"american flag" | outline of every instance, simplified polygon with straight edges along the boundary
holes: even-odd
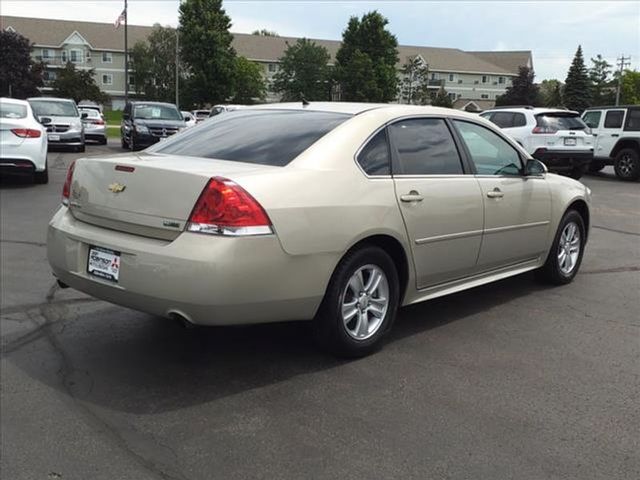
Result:
[[[123,10],[119,16],[117,18],[114,23],[114,25],[116,29],[125,22],[125,18],[126,18],[125,14],[125,10]]]

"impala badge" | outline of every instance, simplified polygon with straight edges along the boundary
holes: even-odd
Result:
[[[108,190],[114,193],[118,193],[123,192],[126,188],[126,186],[122,184],[117,183],[113,183],[108,186]]]

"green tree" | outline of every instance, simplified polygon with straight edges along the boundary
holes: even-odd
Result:
[[[400,85],[399,93],[400,103],[415,104],[419,104],[424,105],[428,103],[431,97],[428,88],[428,67],[419,56],[414,58],[408,58],[401,71],[403,76]]]
[[[289,45],[280,59],[280,67],[274,78],[273,90],[282,94],[282,101],[299,101],[302,97],[310,101],[317,101],[330,100],[331,83],[330,78],[331,71],[328,65],[330,58],[327,49],[307,39],[303,38],[297,40],[295,44]]]
[[[234,90],[232,102],[242,104],[250,104],[264,100],[266,93],[266,85],[262,73],[262,67],[258,64],[249,60],[242,56],[237,56],[236,60],[234,84]]]
[[[521,66],[517,77],[512,80],[512,84],[507,88],[505,94],[501,95],[496,98],[496,106],[523,105],[539,106],[541,102],[540,97],[539,88],[534,82],[535,73],[527,67]]]
[[[562,84],[559,80],[555,79],[551,79],[549,80],[544,80],[540,83],[539,88],[540,95],[541,99],[541,103],[546,107],[558,107],[562,106]]]
[[[587,70],[585,65],[581,46],[579,45],[569,70],[565,81],[564,96],[564,104],[567,108],[581,112],[589,106],[591,102],[591,84]]]
[[[278,33],[274,31],[272,31],[265,29],[261,29],[257,30],[253,30],[252,35],[263,36],[275,37],[279,37]]]
[[[624,71],[621,80],[621,87],[620,104],[640,105],[640,72],[633,70],[627,70]]]
[[[385,28],[389,21],[377,11],[366,13],[360,20],[355,16],[350,18],[347,28],[343,33],[343,39],[342,44],[336,55],[336,79],[340,83],[343,100],[350,101],[388,102],[394,100],[397,94],[397,80],[396,64],[398,60],[397,39]]]
[[[18,98],[22,99],[39,94],[38,88],[43,86],[42,74],[44,69],[43,64],[34,62],[31,58],[31,53],[33,46],[27,38],[13,31],[0,30],[0,96]]]
[[[443,86],[438,91],[436,95],[432,98],[431,105],[433,106],[440,107],[453,108],[453,104],[451,99]]]
[[[180,41],[180,55],[186,66],[185,76],[188,77],[188,89],[193,97],[194,102],[201,105],[209,103],[223,103],[233,95],[236,61],[236,53],[232,46],[233,37],[229,31],[231,24],[230,18],[222,7],[222,0],[185,0],[179,5],[180,25],[179,29]]]
[[[100,90],[95,81],[94,74],[94,69],[86,70],[78,70],[73,63],[67,62],[66,66],[58,71],[58,75],[52,85],[54,96],[67,98],[71,98],[78,103],[83,100],[88,100],[104,104],[109,100],[109,96]]]
[[[612,65],[607,62],[599,53],[595,58],[591,58],[592,65],[588,73],[591,84],[591,105],[597,106],[611,104],[614,102],[615,96],[611,84],[611,77],[610,79]]]
[[[145,98],[151,100],[169,102],[175,101],[176,48],[176,30],[156,24],[146,41],[135,43],[130,55],[135,78],[134,87],[137,94],[144,94]]]

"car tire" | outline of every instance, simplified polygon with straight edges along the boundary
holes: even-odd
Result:
[[[76,149],[77,152],[81,153],[85,152],[86,149],[85,144],[79,145]]]
[[[589,172],[594,173],[600,172],[605,167],[605,163],[601,161],[592,161],[589,166]]]
[[[397,270],[391,257],[381,248],[374,246],[365,246],[346,254],[336,268],[331,278],[321,305],[313,322],[316,339],[321,347],[338,356],[353,358],[367,355],[379,349],[384,337],[391,327],[396,317],[399,299],[399,283]]]
[[[107,143],[108,142],[106,137],[102,139],[101,138],[100,143],[102,145],[106,145]]]
[[[630,148],[624,148],[619,151],[615,157],[614,166],[615,173],[617,177],[623,180],[632,181],[640,179],[640,156],[637,150]]]
[[[537,272],[538,278],[546,283],[550,283],[556,285],[562,285],[570,283],[576,275],[580,267],[584,251],[586,240],[586,231],[584,221],[581,215],[576,210],[568,210],[563,217],[560,223],[552,245],[545,263]]]
[[[125,136],[121,136],[121,148],[124,149],[129,149],[128,143],[126,141],[124,137]]]
[[[578,180],[585,174],[588,168],[588,165],[581,165],[583,166],[578,166],[573,168],[569,173],[569,177]]]
[[[48,171],[48,165],[45,161],[45,169],[41,172],[34,172],[34,183],[39,184],[47,184],[49,180]]]

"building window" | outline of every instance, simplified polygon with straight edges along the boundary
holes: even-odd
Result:
[[[51,82],[55,81],[56,77],[56,72],[52,71],[45,70],[43,71],[43,75],[42,77],[45,82]]]
[[[484,83],[488,83],[489,81],[489,77],[485,75],[483,75],[482,77],[482,81],[483,85]]]
[[[499,77],[498,78],[498,83],[501,84],[505,84],[505,77],[501,77],[503,76]]]
[[[489,99],[489,95],[487,94],[481,94],[481,99]]]
[[[436,73],[431,73],[431,80],[437,80],[438,78],[438,74]]]
[[[128,82],[129,86],[134,86],[135,84],[135,79],[133,75],[129,75]]]
[[[105,85],[112,85],[113,83],[113,79],[112,74],[102,74],[102,84]]]
[[[270,73],[274,73],[277,72],[278,66],[278,65],[273,63],[269,63],[268,66],[268,70]]]
[[[83,51],[78,49],[71,49],[69,52],[69,57],[71,62],[74,63],[83,63]]]
[[[112,53],[110,52],[102,52],[102,63],[112,63]]]
[[[450,92],[451,93],[448,93],[449,98],[453,101],[454,101],[458,98],[458,94]]]
[[[67,63],[68,58],[66,49],[61,52],[61,57],[62,63]]]
[[[455,80],[455,76],[454,74],[450,74],[448,75],[448,79],[450,82],[454,82]]]
[[[49,49],[42,49],[42,60],[48,60],[51,58],[50,51]]]

